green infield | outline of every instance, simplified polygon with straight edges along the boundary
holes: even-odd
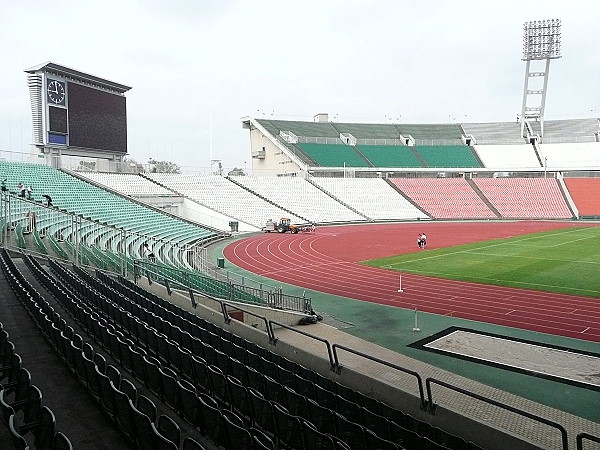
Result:
[[[411,273],[442,278],[571,294],[600,297],[600,227],[578,227],[573,228],[528,234],[510,238],[497,239],[462,245],[423,251],[363,262],[367,265]]]

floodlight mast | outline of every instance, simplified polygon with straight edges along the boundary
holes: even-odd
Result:
[[[523,59],[526,63],[525,77],[522,106],[520,118],[522,137],[528,137],[524,133],[525,127],[528,126],[528,134],[532,131],[531,122],[540,122],[539,136],[543,137],[544,123],[544,113],[546,98],[549,68],[551,59],[557,59],[561,57],[561,19],[551,19],[525,22],[523,26],[524,31],[523,40]],[[545,61],[545,70],[531,70],[531,61]],[[537,88],[533,88],[529,85],[532,80],[537,80]],[[528,100],[533,100],[529,104]]]

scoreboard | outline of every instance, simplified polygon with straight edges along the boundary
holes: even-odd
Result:
[[[127,152],[127,129],[126,98],[124,94],[130,87],[49,62],[26,70],[28,80],[32,111],[34,144],[41,149],[67,155],[99,157],[124,156]]]

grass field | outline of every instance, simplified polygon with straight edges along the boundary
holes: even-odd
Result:
[[[588,296],[600,298],[600,227],[579,227],[522,235],[517,237],[493,240],[444,248],[420,251],[414,253],[362,262],[367,265],[411,273],[450,279]]]

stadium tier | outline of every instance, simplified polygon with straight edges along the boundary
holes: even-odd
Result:
[[[556,179],[544,178],[480,178],[472,180],[493,206],[505,218],[530,218],[541,219],[572,218],[573,214],[564,198],[563,193]]]
[[[475,145],[474,148],[484,167],[489,168],[496,168],[502,170],[510,169],[523,170],[535,168],[539,169],[541,165],[539,160],[532,145],[528,144],[517,144],[513,145],[501,144],[495,145]]]
[[[252,225],[259,228],[265,225],[265,220],[275,218],[288,217],[295,222],[301,222],[305,220],[286,209],[258,196],[254,193],[224,177],[215,175],[203,176],[188,174],[149,173],[145,175],[150,179],[167,187],[172,190],[214,210],[222,213],[236,220]]]
[[[417,205],[433,218],[460,219],[467,217],[483,219],[497,218],[497,216],[477,193],[466,179],[460,178],[408,178],[402,179],[394,178],[389,180]]]
[[[454,168],[473,169],[565,170],[569,169],[582,170],[588,169],[597,170],[600,166],[600,130],[598,119],[581,119],[546,121],[543,134],[539,123],[530,123],[523,132],[516,122],[447,124],[372,124],[342,123],[325,121],[309,122],[257,119],[245,119],[244,125],[253,133],[260,132],[251,142],[261,142],[261,148],[252,148],[253,166],[255,171],[280,170],[282,162],[275,155],[285,154],[295,166],[286,166],[287,171],[327,168],[351,168],[357,172],[372,172],[380,168],[389,171],[404,169],[450,169]],[[268,138],[269,146],[265,145],[263,138]],[[277,167],[270,160],[277,161]]]
[[[600,178],[568,178],[564,180],[570,195],[578,209],[581,218],[600,218]]]
[[[385,180],[377,178],[365,178],[361,179],[312,177],[310,181],[357,211],[361,212],[371,220],[408,220],[425,219],[430,218],[389,185]],[[378,201],[373,201],[374,197]]]
[[[214,230],[176,217],[132,201],[125,197],[92,185],[66,173],[47,166],[0,161],[0,177],[7,179],[7,186],[13,187],[20,183],[33,186],[32,202],[15,203],[10,210],[11,219],[17,223],[22,222],[29,231],[31,227],[32,214],[35,214],[35,228],[44,235],[51,235],[61,240],[71,240],[74,232],[85,242],[96,244],[103,243],[114,250],[124,245],[121,241],[123,232],[127,232],[126,243],[130,255],[138,257],[143,240],[151,239],[157,243],[156,250],[167,257],[170,246],[184,246],[217,238],[221,233]],[[53,208],[45,208],[47,200],[44,195],[51,196]]]

